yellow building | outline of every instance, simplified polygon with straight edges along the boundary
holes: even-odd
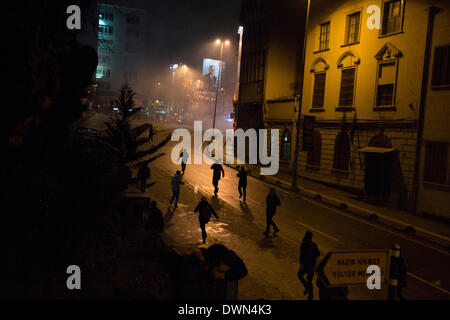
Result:
[[[307,151],[300,151],[298,165],[299,175],[338,186],[359,191],[367,201],[391,205],[403,209],[414,210],[416,169],[416,145],[419,110],[421,106],[421,93],[428,21],[429,1],[419,0],[335,1],[312,0],[307,35],[302,106],[302,115],[315,117],[312,148]],[[434,1],[437,5],[445,1]]]
[[[430,214],[450,219],[450,156],[449,152],[450,138],[450,25],[450,2],[439,1],[432,4],[435,6],[433,23],[430,27],[431,36],[429,50],[428,78],[426,82],[426,94],[424,98],[423,123],[423,138],[419,141],[421,148],[420,157],[420,170],[418,188],[418,202],[417,213]]]

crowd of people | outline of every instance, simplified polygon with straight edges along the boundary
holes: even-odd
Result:
[[[214,244],[207,248],[193,248],[180,258],[180,268],[177,273],[178,293],[178,298],[201,299],[237,299],[237,282],[248,274],[244,261],[235,252],[220,244]],[[320,252],[316,243],[312,241],[313,233],[307,230],[300,246],[299,263],[300,265],[297,276],[304,288],[304,293],[309,301],[314,299],[313,281],[316,267],[316,261],[320,256]],[[280,230],[273,220],[278,206],[282,205],[274,187],[270,189],[266,197],[266,230],[262,233],[268,238],[272,226],[273,230],[273,237],[276,237]],[[213,215],[219,222],[219,217],[214,209],[205,196],[202,196],[194,211],[198,216],[202,237],[202,243],[206,244],[207,235],[206,226]],[[324,279],[318,276],[316,281],[320,300],[347,300],[348,287],[328,287]],[[174,210],[177,206],[180,192],[180,185],[184,184],[182,178],[185,173],[187,161],[189,157],[188,152],[184,150],[180,155],[182,170],[177,170],[171,181],[172,193],[170,205],[174,202]],[[146,225],[148,230],[159,233],[165,229],[161,210],[157,208],[156,202],[152,200]],[[243,198],[243,203],[246,204],[247,177],[249,172],[242,165],[237,172],[239,198]],[[220,179],[226,175],[220,162],[216,162],[210,168],[213,172],[212,182],[214,189],[214,197],[217,197]],[[398,297],[403,300],[402,289],[405,285],[406,267],[402,258],[400,284],[398,290]]]

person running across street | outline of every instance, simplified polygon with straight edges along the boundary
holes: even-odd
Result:
[[[312,282],[314,274],[316,263],[316,259],[320,256],[320,252],[316,244],[312,241],[313,235],[311,231],[306,231],[304,238],[303,238],[300,250],[300,267],[297,275],[299,279],[302,283],[305,288],[304,295],[308,294],[308,300],[313,300],[313,287]],[[306,282],[304,278],[304,274],[308,275],[307,276]]]
[[[243,202],[246,203],[246,197],[247,179],[247,174],[248,174],[243,165],[242,167],[241,165],[239,173],[237,175],[238,179],[239,177],[238,190],[240,195],[239,197],[240,199],[243,195]]]
[[[200,201],[197,206],[194,210],[195,213],[199,212],[199,221],[202,234],[203,243],[205,244],[206,242],[207,235],[205,227],[206,225],[209,221],[211,217],[211,213],[212,214],[216,217],[217,221],[219,218],[214,210],[211,205],[207,202],[206,197],[202,196]]]
[[[270,190],[266,198],[266,231],[262,234],[268,236],[270,231],[270,226],[273,226],[274,230],[273,236],[277,236],[276,235],[279,231],[278,227],[276,225],[273,221],[273,217],[276,213],[276,208],[281,205],[280,199],[279,198],[276,193],[274,188],[270,188]]]
[[[222,166],[218,161],[211,166],[211,170],[213,170],[213,178],[212,182],[215,189],[214,192],[215,195],[217,195],[219,189],[218,186],[219,181],[221,178],[221,174],[222,172],[222,177],[224,177],[224,171]]]
[[[181,159],[181,170],[183,175],[184,175],[186,167],[187,162],[189,157],[189,155],[186,149],[184,149],[181,153],[178,159],[182,158]]]
[[[170,201],[170,205],[175,199],[175,203],[174,208],[177,208],[177,206],[180,190],[180,185],[185,183],[181,181],[181,172],[178,170],[177,170],[171,182],[172,188],[172,197]]]

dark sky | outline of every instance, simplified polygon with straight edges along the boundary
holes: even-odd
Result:
[[[217,37],[224,36],[235,42],[238,25],[241,0],[164,0],[145,1],[145,6],[148,11],[149,38],[148,49],[152,64],[157,68],[172,63],[183,62],[195,68],[200,68],[203,57],[218,58],[219,54],[218,47],[213,44]],[[233,53],[230,49],[225,55],[224,59],[228,60]]]

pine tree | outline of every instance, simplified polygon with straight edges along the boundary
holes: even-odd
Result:
[[[136,107],[134,101],[135,92],[125,83],[121,88],[119,96],[115,101],[118,111],[110,122],[104,123],[107,127],[106,134],[106,141],[114,148],[118,151],[120,159],[118,165],[130,179],[130,168],[139,166],[143,163],[149,163],[164,155],[164,153],[158,154],[148,159],[143,158],[154,154],[166,144],[170,139],[170,134],[158,145],[145,148],[140,147],[152,140],[152,134],[144,135],[145,131],[153,132],[153,127],[148,123],[132,127],[133,116],[141,110],[141,107]]]

